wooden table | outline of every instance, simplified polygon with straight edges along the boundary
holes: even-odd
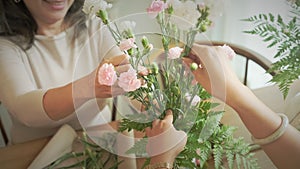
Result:
[[[47,144],[51,137],[47,137],[47,138],[38,139],[36,140],[23,143],[14,145],[12,145],[2,148],[0,148],[0,168],[3,169],[26,169],[46,144]]]

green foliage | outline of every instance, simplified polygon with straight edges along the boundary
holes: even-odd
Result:
[[[146,115],[142,114],[134,114],[132,115],[127,115],[127,118],[122,119],[122,121],[119,126],[119,130],[120,132],[127,131],[135,130],[138,131],[144,131],[144,129],[151,126],[152,122],[145,123],[141,123],[142,120],[143,122],[145,117],[146,119]]]
[[[223,115],[223,113],[221,112],[211,112],[207,115],[207,119],[203,128],[200,133],[199,138],[200,139],[202,140],[198,140],[200,143],[207,140],[214,132],[215,130],[218,126],[221,119]]]
[[[85,133],[83,133],[83,137],[78,139],[77,141],[79,141],[83,147],[83,151],[73,152],[68,153],[62,156],[55,161],[47,167],[45,168],[50,169],[66,169],[77,168],[98,169],[117,169],[119,165],[122,161],[118,161],[117,155],[113,154],[107,150],[103,149],[98,145],[89,140]],[[114,144],[115,140],[108,139],[104,139],[102,140],[107,142],[107,140],[113,141],[108,143],[102,143],[105,144]],[[69,160],[73,162],[69,165],[65,165],[62,163]],[[109,133],[104,137],[115,138],[110,135],[112,133]]]
[[[147,155],[146,151],[146,147],[148,140],[148,138],[142,138],[136,142],[133,147],[126,151],[128,152],[125,153],[130,154],[134,154],[138,157],[141,157],[145,155],[146,153]]]
[[[182,167],[189,168],[206,168],[209,162],[213,163],[216,169],[223,168],[227,166],[231,169],[236,168],[255,169],[259,168],[257,160],[250,151],[251,149],[250,145],[240,138],[234,138],[233,134],[236,129],[235,127],[222,125],[220,121],[223,115],[223,112],[212,110],[219,105],[206,100],[211,97],[201,86],[199,89],[199,95],[206,97],[206,99],[202,101],[187,114],[192,116],[181,119],[178,118],[174,124],[176,128],[186,131],[188,136],[187,143],[183,151],[177,156],[174,164],[174,168],[178,168]],[[128,150],[127,153],[131,153],[140,156],[146,155],[146,149],[147,139],[144,138],[135,143],[133,147]],[[138,128],[135,124],[127,122],[123,127]],[[195,159],[201,160],[199,165],[195,164]],[[190,124],[191,120],[193,124]]]
[[[296,0],[296,4],[290,4],[292,10],[290,11],[291,15],[291,18],[289,22],[284,22],[281,15],[275,16],[271,13],[267,14],[260,14],[243,20],[254,24],[254,29],[247,31],[243,31],[246,33],[260,36],[263,40],[265,42],[269,43],[268,48],[277,47],[277,52],[273,58],[279,58],[279,60],[272,64],[272,65],[268,72],[274,72],[276,73],[271,80],[271,82],[275,82],[278,85],[284,96],[284,98],[287,96],[290,86],[294,81],[300,77],[300,29],[299,25],[300,17],[300,10],[299,3],[300,5],[300,0]]]
[[[194,125],[188,133],[188,142],[184,150],[180,153],[176,159],[175,164],[175,168],[183,167],[192,168],[197,168],[201,169],[207,167],[208,163],[213,163],[215,169],[224,168],[228,166],[229,169],[238,168],[251,169],[255,169],[259,168],[256,157],[254,159],[254,154],[250,152],[251,148],[249,144],[245,142],[242,138],[234,138],[233,134],[236,128],[231,126],[227,126],[220,124],[220,115],[222,115],[222,112],[214,112],[209,109],[203,109],[203,107],[211,107],[212,103],[203,101],[199,106],[200,110]],[[214,119],[215,127],[210,128],[206,131],[205,126],[212,122],[208,118]],[[195,159],[199,160],[201,164],[195,165]],[[207,132],[212,134],[198,134]]]

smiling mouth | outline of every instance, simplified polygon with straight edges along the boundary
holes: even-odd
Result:
[[[44,0],[47,4],[51,5],[51,8],[55,10],[59,10],[64,8],[65,6],[65,0]]]

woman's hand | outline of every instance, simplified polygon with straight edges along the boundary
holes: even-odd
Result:
[[[209,93],[218,98],[226,102],[226,96],[231,96],[236,88],[244,85],[239,81],[239,80],[235,74],[231,69],[228,62],[228,58],[226,53],[222,47],[216,46],[208,46],[204,45],[194,44],[192,48],[192,51],[188,57],[189,58],[183,58],[184,62],[188,65],[194,62],[201,66],[196,70],[193,73],[196,79]]]
[[[111,86],[103,85],[98,82],[98,78],[97,73],[99,69],[103,64],[108,63],[112,64],[115,68],[118,74],[119,74],[128,70],[130,66],[129,60],[127,55],[123,54],[125,55],[121,55],[107,59],[100,63],[98,69],[94,72],[95,78],[94,82],[95,84],[95,94],[97,98],[107,98],[123,94],[125,93],[124,90],[115,83],[115,84]]]
[[[148,141],[146,148],[147,152],[151,158],[150,164],[153,164],[161,162],[167,162],[171,164],[173,164],[174,160],[179,153],[183,150],[185,145],[187,141],[187,137],[185,132],[176,130],[172,124],[173,120],[173,115],[171,110],[168,110],[164,119],[162,120],[157,119],[153,121],[152,126],[152,128],[146,128],[146,134],[149,140]]]

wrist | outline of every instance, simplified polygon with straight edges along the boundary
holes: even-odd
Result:
[[[240,85],[236,85],[230,89],[227,90],[226,103],[227,104],[231,107],[235,109],[237,109],[241,107],[246,103],[247,105],[247,100],[249,100],[249,97],[251,93],[250,89],[246,86],[242,84],[238,84]]]
[[[86,76],[73,82],[72,90],[73,90],[74,99],[79,100],[86,101],[92,98],[93,98],[95,85],[94,83],[94,79],[90,77],[90,75],[89,75],[87,76]]]

